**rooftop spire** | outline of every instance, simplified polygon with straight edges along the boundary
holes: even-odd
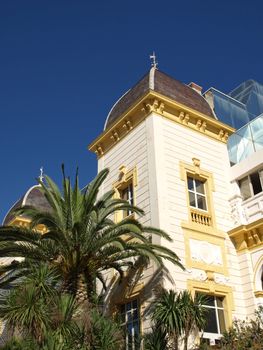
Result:
[[[42,183],[44,178],[43,173],[43,166],[41,166],[40,170],[40,174],[39,179]]]
[[[150,54],[151,65],[152,67],[157,68],[158,63],[156,57],[154,50],[151,56]]]

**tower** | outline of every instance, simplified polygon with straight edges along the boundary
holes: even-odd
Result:
[[[170,278],[161,277],[164,288],[180,290],[187,289],[193,293],[205,293],[209,298],[209,315],[210,321],[205,330],[204,337],[216,342],[222,332],[231,325],[233,316],[244,317],[245,313],[241,279],[236,250],[227,233],[231,228],[231,212],[229,202],[230,185],[229,176],[230,167],[226,142],[234,131],[232,127],[219,121],[208,103],[201,93],[201,89],[197,84],[186,85],[161,72],[154,65],[146,75],[132,88],[125,93],[113,106],[106,120],[103,131],[88,148],[98,155],[98,169],[109,168],[111,173],[104,185],[103,191],[114,188],[117,195],[142,208],[145,212],[142,223],[164,229],[173,239],[172,243],[153,237],[155,242],[166,246],[175,251],[179,256],[187,270],[183,271],[166,261],[166,266],[170,274]],[[130,310],[141,315],[130,325],[131,339],[140,327],[145,330],[149,324],[143,312],[150,298],[156,269],[152,266],[145,270],[142,277],[128,294],[122,295],[115,299],[116,306],[123,315],[123,320],[127,322]],[[133,215],[130,213],[119,213],[118,215]]]

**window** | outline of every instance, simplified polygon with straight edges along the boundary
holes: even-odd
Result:
[[[133,185],[131,182],[128,186],[122,189],[120,189],[120,198],[124,200],[128,201],[129,204],[132,205],[134,204],[134,200]],[[132,214],[132,211],[130,210],[124,210],[123,213],[123,218],[124,218]]]
[[[207,211],[207,207],[205,191],[205,182],[189,176],[187,176],[187,182],[188,188],[189,200],[190,206],[199,209]]]
[[[137,299],[136,299],[121,305],[120,308],[121,323],[124,329],[126,337],[126,350],[139,350],[140,348],[140,320],[139,307],[139,303]]]
[[[137,170],[136,166],[135,166],[129,170],[127,168],[124,164],[119,169],[119,171],[118,180],[112,184],[112,186],[115,192],[115,198],[119,198],[128,201],[130,205],[135,205],[136,203],[136,188],[138,183],[137,176]],[[117,222],[121,221],[124,218],[132,214],[133,214],[132,210],[119,210],[115,212],[114,217],[114,221]]]
[[[239,185],[241,194],[243,198],[243,200],[245,200],[263,191],[263,172],[262,170],[258,172],[255,172],[239,180]]]
[[[219,339],[224,331],[226,330],[226,326],[224,312],[224,297],[215,296],[211,295],[205,295],[206,297],[205,301],[203,305],[207,310],[207,314],[206,315],[207,321],[204,330],[204,339],[213,339],[211,340]]]

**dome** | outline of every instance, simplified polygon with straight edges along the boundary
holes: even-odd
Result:
[[[13,210],[26,205],[34,207],[44,211],[49,211],[50,207],[43,193],[42,193],[40,185],[34,185],[14,204],[8,212],[3,221],[3,225],[8,225],[14,218]]]
[[[212,110],[208,103],[202,95],[187,85],[152,67],[150,71],[132,88],[125,93],[113,106],[108,115],[104,126],[104,130],[108,129],[122,114],[126,111],[140,98],[150,91],[154,91],[177,102],[204,114],[210,117],[215,118]]]

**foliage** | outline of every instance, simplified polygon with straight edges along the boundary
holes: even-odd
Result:
[[[209,346],[205,344],[199,346],[199,350],[219,349],[226,350],[261,350],[263,342],[263,307],[261,306],[256,310],[254,319],[250,320],[234,320],[232,327],[228,331],[224,333],[221,339],[220,344],[215,347]]]
[[[0,347],[1,350],[38,350],[38,346],[36,342],[34,340],[30,339],[12,338],[11,340],[7,342],[4,346]]]
[[[188,343],[188,339],[190,335],[195,329],[202,330],[204,329],[206,322],[206,317],[207,309],[203,306],[205,302],[205,295],[200,294],[196,293],[193,299],[189,291],[182,291],[179,296],[179,300],[181,311],[182,318],[183,322],[184,344],[184,350],[187,350]]]
[[[65,176],[63,168],[63,176],[62,191],[47,175],[44,182],[39,180],[39,185],[50,207],[49,211],[44,212],[37,208],[25,206],[16,210],[14,214],[27,216],[32,221],[29,229],[18,227],[0,227],[0,256],[11,256],[25,259],[14,264],[2,267],[0,272],[8,273],[0,283],[7,283],[26,274],[30,273],[32,264],[47,263],[61,276],[61,292],[70,293],[80,301],[91,299],[96,290],[96,279],[100,280],[105,287],[103,272],[113,268],[122,276],[124,268],[132,265],[131,258],[145,257],[154,261],[160,266],[164,267],[162,259],[166,259],[181,267],[178,257],[174,252],[164,247],[151,243],[151,235],[155,234],[170,240],[169,236],[161,230],[141,225],[135,218],[128,217],[115,224],[111,219],[112,215],[118,210],[129,210],[138,215],[142,215],[143,211],[136,207],[130,205],[127,201],[114,198],[114,191],[111,190],[98,199],[99,190],[109,171],[105,169],[83,190],[79,189],[78,175],[77,173],[73,188],[70,179]],[[37,231],[39,225],[44,225],[47,231],[43,235]],[[130,239],[123,239],[129,235]]]
[[[33,338],[40,341],[43,333],[49,325],[50,321],[49,312],[49,308],[55,306],[54,300],[57,296],[57,292],[55,288],[57,281],[57,275],[44,264],[40,264],[38,268],[35,266],[31,266],[31,274],[25,278],[18,284],[12,288],[10,292],[2,294],[0,301],[0,316],[7,324],[11,329],[15,328]]]
[[[86,310],[82,305],[81,309],[72,295],[60,294],[52,285],[56,275],[52,275],[45,265],[41,265],[35,275],[24,278],[22,282],[11,290],[7,296],[2,296],[0,307],[0,315],[7,323],[13,329],[19,330],[20,338],[14,338],[2,349],[55,350],[88,349],[92,350],[101,349],[107,349],[111,350],[120,349],[123,343],[122,334],[117,324],[104,316],[95,308],[89,309],[90,314],[91,334],[87,331],[87,319]],[[43,278],[44,274],[46,277],[45,281]]]
[[[123,333],[119,324],[110,319],[103,316],[97,309],[93,309],[91,313],[92,327],[92,332],[93,344],[91,348],[93,350],[109,350],[124,349],[124,340]]]
[[[152,235],[156,235],[171,241],[170,237],[161,230],[144,226],[131,215],[116,223],[111,219],[116,211],[128,210],[139,216],[143,215],[143,211],[124,200],[116,199],[112,190],[98,198],[100,187],[110,171],[105,169],[88,185],[82,191],[79,186],[77,172],[73,187],[70,180],[65,175],[63,166],[62,190],[47,176],[39,182],[39,188],[45,197],[50,209],[43,211],[37,208],[26,206],[16,209],[13,214],[27,217],[31,223],[28,228],[12,226],[0,227],[0,257],[14,257],[14,263],[0,267],[0,289],[7,289],[0,298],[0,315],[19,338],[13,338],[5,348],[18,348],[53,350],[85,349],[89,350],[104,349],[123,349],[123,336],[119,326],[104,316],[92,303],[98,299],[96,288],[97,279],[105,289],[104,272],[113,269],[117,271],[122,279],[123,271],[129,267],[136,269],[139,261],[153,261],[164,270],[163,258],[183,268],[177,255],[167,248],[152,243]],[[39,230],[44,227],[44,232]]]
[[[225,332],[221,341],[222,346],[221,348],[225,350],[230,350],[253,349],[262,349],[263,339],[263,308],[261,305],[255,313],[255,318],[248,322],[239,320],[240,321],[234,321],[232,328],[227,332]]]
[[[144,337],[144,350],[168,350],[168,338],[167,334],[164,329],[165,328],[157,325],[154,325],[151,332],[147,333]]]
[[[161,294],[153,304],[153,311],[152,318],[156,325],[160,338],[164,335],[168,335],[169,344],[172,344],[172,349],[178,349],[180,338],[183,338],[184,344],[184,349],[187,350],[187,345],[190,334],[194,329],[203,329],[206,320],[205,317],[206,309],[202,306],[204,303],[204,296],[197,294],[194,299],[188,291],[184,291],[177,293],[172,290],[167,291],[163,290]],[[158,333],[152,335],[153,339]]]

